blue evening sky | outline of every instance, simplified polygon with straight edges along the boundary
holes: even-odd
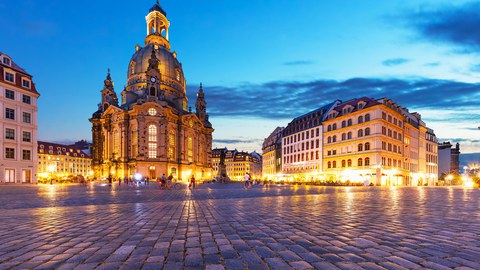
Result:
[[[212,0],[208,1],[160,0],[170,22],[170,42],[183,66],[187,80],[190,102],[193,107],[198,85],[203,82],[210,119],[215,129],[214,146],[261,152],[261,143],[276,126],[286,126],[291,119],[336,99],[346,100],[364,95],[376,98],[389,97],[399,104],[421,114],[429,127],[433,128],[440,139],[462,143],[462,152],[480,152],[478,94],[480,38],[479,2],[475,1],[405,0],[326,1],[322,0]],[[111,69],[116,91],[120,93],[125,85],[127,68],[136,44],[143,45],[146,32],[145,17],[155,0],[127,1],[2,0],[0,4],[2,29],[0,50],[33,75],[39,93],[39,140],[69,142],[83,139],[91,140],[89,117],[96,111],[107,68]]]

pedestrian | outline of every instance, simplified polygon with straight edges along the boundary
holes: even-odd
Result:
[[[150,180],[150,178],[148,176],[146,179],[146,183],[144,184],[148,185]]]
[[[190,188],[194,189],[196,185],[194,176],[192,174],[192,178],[191,176],[189,187],[192,187]]]
[[[118,181],[119,187],[121,184],[121,176],[120,178],[119,176]]]
[[[244,189],[248,189],[249,188],[249,184],[250,176],[248,173],[248,171],[244,176]]]
[[[109,175],[108,178],[108,182],[110,187],[112,184],[112,175]]]
[[[161,187],[165,188],[166,187],[166,183],[167,179],[165,174],[163,174],[160,181],[161,181]]]
[[[173,176],[174,175],[170,174],[167,179],[167,188],[170,189],[172,188]]]

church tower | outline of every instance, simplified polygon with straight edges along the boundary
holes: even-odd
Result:
[[[152,179],[171,174],[177,179],[186,181],[192,176],[199,180],[213,179],[211,158],[212,148],[212,134],[214,130],[208,119],[204,91],[201,85],[198,93],[194,113],[189,109],[186,88],[186,81],[181,64],[177,57],[177,53],[171,50],[169,35],[170,22],[165,12],[157,0],[145,17],[147,30],[144,46],[136,45],[135,50],[128,64],[126,85],[121,93],[121,103],[119,104],[109,71],[104,82],[99,108],[89,120],[92,124],[92,158],[94,177],[101,178],[111,176],[115,178],[134,177],[148,177]]]

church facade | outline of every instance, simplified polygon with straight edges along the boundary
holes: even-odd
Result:
[[[168,34],[170,24],[163,9],[157,1],[146,16],[147,34],[144,47],[137,45],[128,66],[127,77],[127,85],[121,93],[121,101],[117,96],[109,71],[105,80],[98,109],[89,120],[92,124],[92,167],[96,178],[114,177],[148,177],[152,179],[171,174],[179,180],[187,181],[192,175],[199,179],[213,178],[211,156],[213,128],[208,118],[202,85],[199,88],[194,112],[188,107],[188,99],[186,93],[186,83],[181,64],[177,58],[177,54],[171,51]]]

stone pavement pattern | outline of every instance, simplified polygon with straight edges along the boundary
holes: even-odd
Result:
[[[246,191],[238,184],[221,185],[205,184],[192,192],[185,190],[160,191],[155,183],[145,187],[92,185],[86,186],[0,186],[0,269],[264,269],[480,269],[480,190],[452,188],[410,188],[273,186],[269,188],[256,187]]]

